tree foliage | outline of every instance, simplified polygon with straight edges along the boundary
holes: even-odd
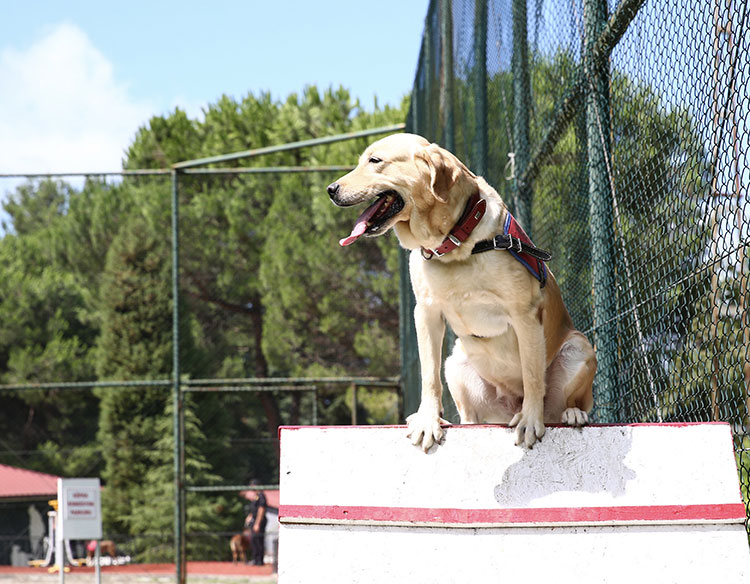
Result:
[[[179,176],[181,293],[180,348],[182,376],[206,378],[329,375],[398,375],[398,291],[396,246],[392,237],[342,250],[336,241],[349,231],[354,217],[331,206],[324,187],[338,174],[242,174],[230,172],[208,176],[183,174]],[[171,184],[168,176],[129,176],[113,182],[89,177],[80,189],[58,181],[29,181],[10,194],[3,207],[8,216],[0,246],[0,383],[169,379],[172,374]],[[123,536],[171,533],[173,513],[173,448],[171,388],[159,385],[88,390],[27,390],[4,393],[0,417],[0,462],[71,476],[101,476],[106,487],[103,496],[106,532]],[[136,132],[123,161],[124,169],[162,169],[181,161],[402,122],[406,104],[367,111],[344,90],[308,88],[279,102],[265,92],[237,100],[224,95],[195,120],[179,110],[153,118]],[[264,482],[276,482],[275,436],[278,424],[310,421],[311,398],[264,393],[192,394],[185,400],[186,467],[190,484],[242,484],[254,477]],[[240,166],[354,165],[367,139],[235,161]],[[223,531],[241,528],[237,498],[188,496],[188,530]],[[396,422],[397,398],[388,392],[362,392],[360,420]],[[349,421],[351,403],[343,394],[322,389],[318,411],[319,422]],[[163,556],[163,538],[132,550],[145,560]]]

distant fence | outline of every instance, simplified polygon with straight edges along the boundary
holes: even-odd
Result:
[[[395,424],[403,417],[399,377],[339,377],[189,378],[190,354],[182,340],[190,333],[182,302],[170,301],[184,294],[186,276],[196,249],[207,249],[209,213],[202,209],[193,216],[185,212],[189,202],[200,199],[208,191],[227,190],[230,200],[242,200],[243,209],[252,207],[252,188],[241,179],[266,174],[271,189],[282,176],[315,176],[316,191],[325,199],[326,182],[352,168],[351,156],[344,165],[246,166],[216,168],[216,164],[353,140],[358,153],[372,136],[402,131],[405,124],[400,123],[178,163],[168,169],[143,169],[104,173],[46,173],[0,174],[0,179],[27,179],[34,190],[60,178],[87,179],[82,191],[91,190],[91,201],[108,194],[105,188],[126,183],[129,188],[143,188],[172,217],[164,236],[172,242],[165,260],[171,271],[171,297],[166,310],[159,311],[159,325],[163,330],[165,320],[171,331],[171,351],[157,379],[26,382],[0,385],[0,394],[4,407],[20,396],[33,396],[40,411],[49,399],[68,413],[61,425],[74,426],[83,417],[98,417],[102,398],[115,392],[132,396],[130,405],[139,404],[141,417],[128,422],[135,428],[146,419],[162,428],[159,444],[143,441],[137,433],[122,439],[121,448],[133,452],[133,458],[143,464],[134,472],[158,474],[159,492],[142,494],[143,503],[162,510],[155,523],[137,533],[104,533],[118,545],[118,551],[140,562],[175,560],[177,582],[186,581],[186,560],[230,560],[229,535],[241,532],[245,511],[240,491],[253,489],[245,483],[252,472],[270,481],[264,488],[276,487],[278,438],[270,429],[282,424]],[[6,563],[14,546],[27,557],[40,560],[46,552],[43,537],[30,538],[27,501],[45,523],[49,506],[40,498],[10,502],[14,508],[3,516],[12,518],[14,525],[0,531],[0,563]],[[71,457],[79,444],[57,444],[51,435],[48,448],[58,448],[53,452],[9,448],[4,442],[0,451],[0,464],[39,469],[34,457]],[[233,478],[213,476],[196,453],[196,442],[212,451],[212,463],[229,461]],[[93,449],[79,465],[81,476],[93,476],[102,467],[102,454]],[[274,396],[274,424],[263,424],[272,417],[263,410],[267,395]],[[247,239],[260,240],[262,236],[252,231]],[[306,294],[315,293],[315,284],[309,283]],[[104,514],[117,515],[116,509],[103,509]],[[311,315],[305,314],[305,326],[311,326]],[[81,436],[80,441],[93,440],[93,436]],[[314,236],[317,226],[306,229]],[[295,278],[308,276],[295,271]],[[299,210],[298,218],[308,221]]]
[[[281,423],[295,425],[398,423],[401,417],[400,383],[398,378],[354,377],[290,378],[202,379],[184,380],[180,385],[180,396],[205,396],[198,402],[203,410],[235,410],[243,416],[252,416],[260,393],[273,393],[279,401]],[[105,530],[104,537],[116,543],[118,557],[127,557],[129,562],[140,563],[171,561],[179,545],[182,564],[180,577],[186,575],[184,561],[230,561],[229,538],[241,531],[248,501],[243,496],[243,491],[279,489],[277,482],[253,488],[247,484],[203,484],[189,471],[181,477],[179,495],[181,499],[179,524],[172,524],[169,516],[145,533],[129,534]],[[250,468],[259,471],[258,460],[273,460],[278,447],[278,436],[272,435],[264,428],[217,436],[211,433],[218,423],[218,412],[212,415],[204,413],[203,430],[196,432],[195,424],[182,422],[181,442],[175,450],[149,462],[148,472],[162,468],[165,492],[169,491],[175,456],[181,456],[190,466],[196,441],[214,442],[218,458],[235,458],[236,476],[246,476]],[[44,528],[47,524],[48,500],[56,497],[51,493],[47,496],[30,495],[0,503],[0,566],[12,561],[42,560],[47,556],[49,542],[45,529],[36,534],[29,531],[29,513],[37,514]],[[142,381],[71,382],[0,385],[0,397],[6,398],[25,392],[34,392],[40,395],[53,394],[69,403],[86,401],[92,391],[143,392],[155,389],[164,396],[172,385],[171,380],[140,380]],[[38,466],[34,458],[46,453],[0,450],[0,464]],[[388,411],[373,411],[368,407],[373,395],[390,394]],[[155,445],[133,442],[127,445],[143,457],[153,455]],[[75,541],[71,547],[74,556],[80,559],[86,556],[85,542]],[[97,467],[99,455],[91,452],[89,460],[81,461],[90,468]],[[265,472],[276,482],[278,469],[274,466]],[[152,504],[169,505],[169,497],[161,497]],[[156,409],[150,413],[156,420],[164,415]],[[71,456],[71,450],[60,449],[59,456]],[[270,525],[267,540],[276,537]],[[210,509],[211,520],[206,523],[206,509]],[[343,409],[349,418],[341,418]],[[271,554],[274,549],[269,546],[266,553]]]
[[[492,184],[540,247],[553,251],[551,266],[576,325],[595,343],[599,362],[595,386],[595,421],[604,422],[728,421],[732,424],[741,482],[747,503],[750,486],[750,321],[748,317],[750,138],[750,25],[747,2],[739,0],[623,0],[609,3],[603,0],[435,0],[430,2],[407,127],[450,149]],[[416,409],[419,397],[415,333],[405,321],[403,352],[406,414]],[[405,292],[401,308],[408,313],[411,296]]]

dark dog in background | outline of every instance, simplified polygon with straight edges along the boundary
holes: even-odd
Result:
[[[251,550],[252,545],[251,542],[251,533],[249,529],[245,529],[242,533],[232,536],[230,543],[230,548],[232,555],[233,563],[237,563],[241,557],[243,563],[247,563],[247,555]]]

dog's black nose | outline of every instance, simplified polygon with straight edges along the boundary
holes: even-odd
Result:
[[[329,195],[330,199],[334,197],[338,194],[340,187],[339,183],[334,182],[327,187],[327,191]]]

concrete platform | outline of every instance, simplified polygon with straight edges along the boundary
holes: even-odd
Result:
[[[449,426],[444,444],[425,453],[408,443],[405,427],[298,427],[281,429],[280,559],[279,582],[497,582],[506,578],[543,577],[590,582],[626,582],[635,578],[664,582],[746,581],[750,576],[750,555],[729,426],[723,423],[662,425],[596,426],[581,429],[550,427],[542,442],[530,450],[515,445],[513,432],[502,426]]]

